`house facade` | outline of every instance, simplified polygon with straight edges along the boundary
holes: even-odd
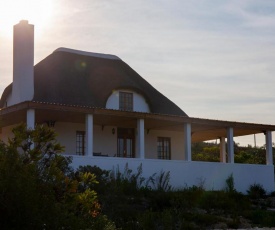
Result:
[[[203,119],[190,117],[175,104],[158,91],[122,60],[115,55],[93,53],[63,48],[58,49],[34,66],[33,62],[34,48],[34,27],[26,21],[22,21],[14,27],[14,39],[13,82],[4,90],[0,102],[0,138],[6,142],[11,135],[11,128],[20,123],[25,122],[29,128],[34,128],[36,124],[45,124],[55,129],[58,135],[58,141],[65,146],[65,155],[73,156],[73,166],[86,165],[96,165],[104,169],[112,169],[118,166],[122,171],[126,164],[134,170],[142,163],[144,177],[163,171],[170,172],[172,185],[178,188],[188,186],[197,185],[203,181],[206,189],[224,189],[225,181],[232,173],[234,177],[236,189],[244,193],[252,183],[261,183],[267,191],[274,191],[274,168],[272,158],[272,133],[275,129],[274,125],[268,125]],[[238,164],[234,163],[234,137],[264,132],[266,136],[266,165]],[[191,144],[200,141],[206,141],[220,138],[220,162],[192,162]]]

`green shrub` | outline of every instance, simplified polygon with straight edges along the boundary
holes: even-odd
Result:
[[[250,203],[249,201],[243,194],[235,192],[236,193],[230,193],[223,191],[207,191],[205,192],[204,192],[199,203],[199,206],[204,209],[208,211],[214,210],[217,212],[221,212],[230,213],[236,215],[241,212],[245,210],[250,208]]]
[[[275,217],[274,212],[270,211],[261,210],[257,209],[259,210],[252,211],[249,216],[248,218],[252,220],[254,224],[255,224],[260,227],[274,227],[275,225]]]
[[[188,210],[193,209],[198,206],[198,203],[202,196],[204,192],[203,190],[197,189],[197,187],[193,187],[195,186],[189,188],[185,188],[184,190],[175,191],[171,193],[171,201],[170,201],[174,209],[176,209],[180,211],[184,211]]]
[[[161,171],[159,175],[157,175],[154,182],[155,186],[155,190],[156,189],[160,191],[166,191],[166,192],[171,190],[172,186],[171,188],[170,181],[170,171],[167,172]]]
[[[230,176],[226,179],[226,186],[225,191],[231,193],[236,192],[234,180],[233,174],[231,172]]]
[[[255,183],[252,185],[250,185],[248,191],[247,189],[247,193],[251,199],[255,199],[264,198],[266,196],[266,192],[265,190],[261,184],[257,184]]]

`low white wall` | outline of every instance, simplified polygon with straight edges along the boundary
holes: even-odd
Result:
[[[148,159],[144,160],[138,159],[131,159],[108,157],[91,157],[73,156],[73,167],[76,168],[81,165],[96,165],[103,169],[110,170],[119,166],[122,173],[127,162],[129,167],[135,173],[137,168],[142,163],[143,175],[146,179],[147,178],[155,173],[160,173],[161,171],[170,172],[170,183],[175,188],[182,188],[186,186],[198,185],[204,181],[204,187],[208,190],[220,190],[226,188],[226,179],[232,174],[234,178],[235,188],[245,194],[251,184],[257,183],[261,184],[268,192],[274,191],[274,166],[266,165],[238,164],[219,163],[209,162],[194,162],[166,160],[152,160]]]

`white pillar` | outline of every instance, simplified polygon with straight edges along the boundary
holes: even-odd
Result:
[[[27,119],[26,124],[27,122],[27,128],[30,129],[35,129],[35,110],[33,109],[28,109],[27,112]]]
[[[273,165],[273,160],[272,145],[272,135],[271,131],[266,131],[265,137],[266,141],[266,164],[269,165]]]
[[[138,129],[138,144],[139,158],[144,159],[145,159],[145,149],[144,132],[144,119],[138,119],[137,125]]]
[[[220,137],[220,162],[225,163],[226,163],[226,150],[225,137]]]
[[[91,114],[87,114],[86,117],[86,151],[85,155],[88,156],[93,156],[93,115]]]
[[[184,126],[184,152],[185,160],[187,161],[191,161],[191,124],[189,123],[185,123]]]
[[[228,163],[234,163],[234,148],[233,133],[233,128],[231,127],[227,129],[227,147],[228,159]]]

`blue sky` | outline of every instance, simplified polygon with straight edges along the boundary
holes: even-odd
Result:
[[[40,24],[39,20],[28,18],[27,14],[23,17],[35,25],[35,64],[59,47],[65,47],[93,52],[106,53],[117,55],[127,63],[151,84],[180,107],[190,116],[204,118],[270,124],[275,124],[275,0],[197,0],[193,1],[187,0],[150,0],[129,1],[123,0],[56,0],[51,2],[52,9],[46,23]],[[0,94],[12,80],[12,24],[10,24],[9,31],[1,33],[1,27],[8,26],[8,18],[13,11],[5,10],[3,4],[1,14],[7,12],[7,17],[0,20]],[[47,12],[38,6],[34,11],[39,12],[40,17]],[[248,137],[247,142],[251,143],[254,138]],[[263,135],[257,139],[262,143]]]

